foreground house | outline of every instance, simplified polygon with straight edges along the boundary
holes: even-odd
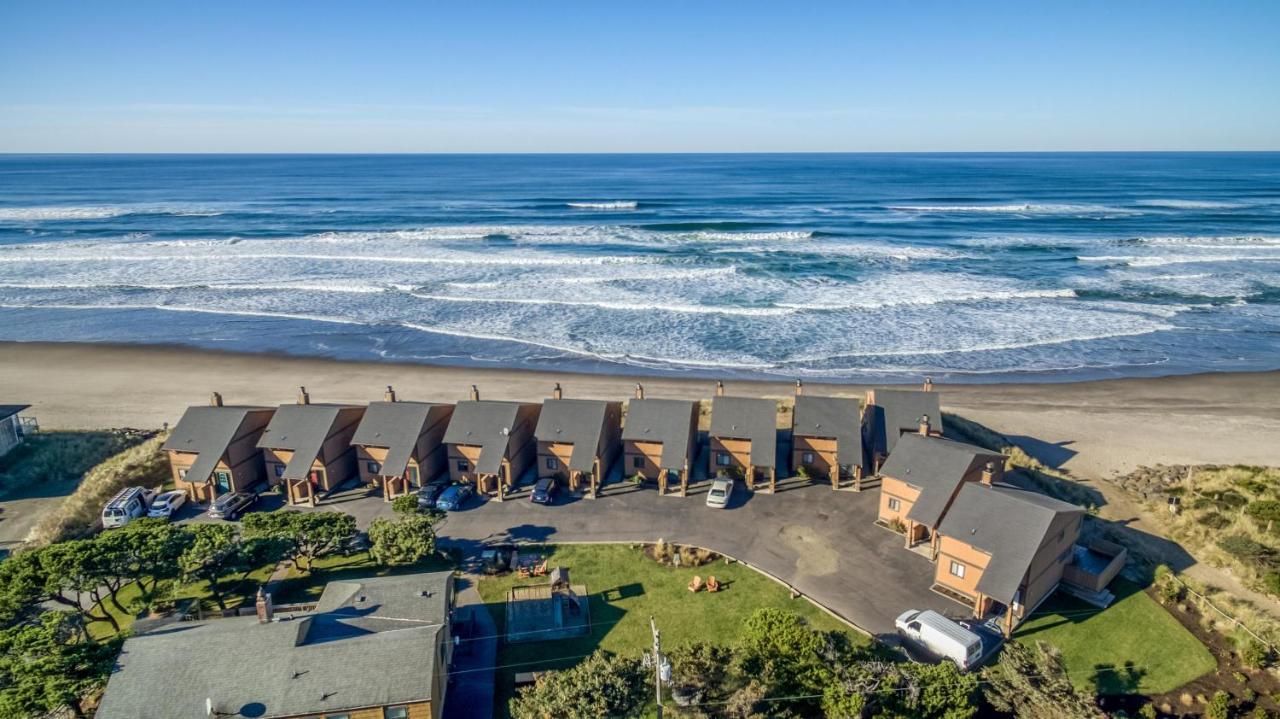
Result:
[[[791,466],[795,473],[802,467],[814,478],[827,478],[834,489],[840,489],[842,479],[852,479],[854,491],[860,491],[863,472],[862,411],[859,401],[853,398],[823,397],[803,394],[803,384],[797,380],[795,405],[792,417],[792,443]]]
[[[686,496],[692,467],[697,451],[699,405],[696,401],[663,399],[645,399],[642,385],[637,384],[635,398],[629,402],[622,437],[624,448],[624,475],[630,477],[639,476],[658,483],[659,493],[665,495],[673,474],[679,483],[679,496]]]
[[[551,399],[544,401],[540,412],[535,431],[537,446],[537,474],[539,478],[565,476],[571,491],[577,491],[585,478],[588,482],[590,495],[595,495],[603,482],[619,451],[621,412],[621,402],[579,399],[564,399],[561,387],[557,382]]]
[[[312,612],[277,616],[269,595],[260,595],[255,616],[172,623],[126,640],[96,715],[100,719],[170,719],[189,717],[328,719],[439,719],[444,707],[452,645],[449,619],[453,604],[452,574],[444,572],[371,578],[328,583]]]
[[[473,385],[470,400],[457,403],[444,437],[447,450],[449,473],[452,481],[474,483],[479,492],[494,493],[500,498],[507,487],[511,489],[536,458],[534,432],[540,412],[540,405],[528,403],[480,400],[477,388]]]
[[[718,381],[712,404],[712,415],[709,437],[710,458],[709,477],[720,471],[740,472],[748,487],[754,490],[757,482],[768,482],[770,491],[775,491],[777,478],[777,405],[773,400],[741,397],[724,396],[724,385]]]
[[[301,387],[296,405],[280,405],[257,444],[263,451],[269,479],[273,484],[284,484],[289,504],[305,502],[315,505],[317,492],[329,492],[357,476],[356,451],[350,441],[366,409],[360,406],[333,404],[312,404],[306,389]]]
[[[208,406],[194,406],[187,409],[162,447],[167,454],[176,488],[185,491],[194,502],[210,502],[222,493],[246,491],[266,478],[263,462],[263,453],[257,444],[276,411],[272,408],[248,406],[225,406],[221,394],[213,392]]]
[[[941,436],[944,430],[940,405],[940,395],[934,392],[931,380],[925,379],[924,390],[884,389],[873,389],[867,391],[867,406],[864,415],[864,441],[872,469],[877,470],[894,449],[900,437],[905,434],[915,433],[922,421],[928,422],[933,434]]]
[[[902,436],[880,471],[880,498],[877,522],[905,532],[907,548],[923,542],[931,542],[931,553],[937,551],[934,533],[963,485],[970,482],[992,482],[1002,480],[1004,456],[982,448],[933,436],[926,422],[920,426],[917,434]]]
[[[1085,511],[1081,508],[1032,491],[994,483],[968,483],[961,488],[938,529],[938,550],[934,589],[973,607],[974,617],[1000,616],[1005,635],[1011,634],[1017,623],[1028,616],[1057,589],[1073,556],[1073,549],[1079,537]]]
[[[28,409],[31,405],[0,405],[0,458],[23,442],[25,434],[25,426],[20,415],[22,411]]]
[[[443,438],[454,409],[452,405],[423,402],[398,401],[394,390],[389,385],[382,401],[369,404],[351,440],[356,448],[359,474],[364,483],[381,485],[385,501],[399,494],[404,494],[446,471],[446,453]]]

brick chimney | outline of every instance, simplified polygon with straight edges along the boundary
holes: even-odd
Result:
[[[635,399],[644,399],[644,389],[641,383],[637,383],[635,389]]]
[[[384,394],[384,401],[389,402],[396,402],[396,394],[392,386],[388,385]]]
[[[925,377],[923,384],[923,391],[928,392],[933,392],[933,382],[931,378]]]
[[[215,407],[223,407],[223,398],[221,394],[215,391],[211,393],[210,398],[210,406]]]
[[[983,485],[991,486],[995,478],[995,463],[989,460],[985,465],[982,471],[980,480]]]
[[[725,389],[722,381],[718,380],[716,384],[715,393],[716,396],[724,396]]]
[[[930,435],[931,429],[929,416],[927,414],[921,416],[919,422],[919,434],[926,437]]]
[[[256,613],[259,623],[268,623],[273,620],[274,610],[271,594],[265,592],[262,586],[260,586],[257,593],[255,603]]]
[[[310,399],[309,395],[304,386],[299,388],[299,394],[298,392],[297,403],[300,405],[310,405]]]
[[[558,400],[563,399],[563,391],[560,384],[556,383],[553,390],[552,397],[553,399]]]
[[[801,380],[797,379],[795,382],[795,394],[798,396],[803,395],[804,387],[803,389],[803,384]]]
[[[480,394],[477,386],[473,384],[470,391],[470,399],[473,401],[478,401],[480,398]]]

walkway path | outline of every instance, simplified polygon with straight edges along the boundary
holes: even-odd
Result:
[[[457,585],[454,631],[459,640],[455,646],[447,699],[445,703],[444,719],[490,719],[493,713],[497,643],[497,628],[475,587],[479,577],[474,574],[466,574],[459,578]]]

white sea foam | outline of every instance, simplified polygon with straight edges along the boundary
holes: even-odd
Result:
[[[1237,209],[1249,206],[1243,203],[1206,200],[1178,199],[1150,199],[1146,200],[1140,200],[1134,203],[1141,206],[1162,208],[1191,210],[1200,209],[1210,210],[1217,209]]]
[[[461,303],[514,304],[578,307],[588,307],[609,310],[632,312],[648,312],[652,311],[693,314],[717,314],[735,316],[756,317],[777,316],[793,314],[794,310],[781,307],[743,307],[690,304],[677,304],[654,302],[635,302],[592,300],[576,300],[541,298],[491,297],[447,295],[410,292],[409,294],[417,299]]]
[[[28,207],[0,208],[0,222],[6,221],[17,222],[31,222],[69,220],[104,219],[129,214],[130,210],[122,207],[98,206],[45,206],[43,207]]]
[[[1135,240],[1140,244],[1154,246],[1171,246],[1205,248],[1238,247],[1280,248],[1280,237],[1256,235],[1244,235],[1240,236],[1166,236],[1140,237]]]
[[[813,238],[813,232],[807,231],[731,232],[705,231],[698,231],[691,234],[694,238],[705,241],[720,242],[789,240],[804,240]]]
[[[1117,255],[1077,256],[1077,261],[1095,263],[1110,263],[1121,264],[1132,267],[1155,267],[1182,264],[1243,262],[1271,262],[1280,261],[1280,254],[1268,255],[1218,254],[1186,254],[1182,255],[1155,255],[1151,256]]]
[[[1036,203],[1010,203],[1006,204],[982,204],[978,205],[960,204],[928,205],[892,205],[887,208],[895,211],[934,214],[955,214],[972,213],[1031,215],[1118,215],[1141,214],[1140,211],[1116,207],[1090,204]]]
[[[1071,289],[1036,290],[978,290],[938,296],[907,296],[899,298],[871,298],[838,302],[778,303],[779,307],[808,310],[877,309],[904,306],[920,306],[991,301],[1002,302],[1020,300],[1047,299],[1068,299],[1077,297],[1076,291]]]
[[[638,208],[638,202],[634,201],[604,201],[602,202],[568,202],[565,206],[576,209],[599,210],[629,210]]]

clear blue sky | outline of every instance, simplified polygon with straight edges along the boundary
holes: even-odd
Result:
[[[240,2],[3,0],[0,4],[0,151],[391,152],[1093,150],[1280,150],[1280,1],[1225,2],[743,2]]]

